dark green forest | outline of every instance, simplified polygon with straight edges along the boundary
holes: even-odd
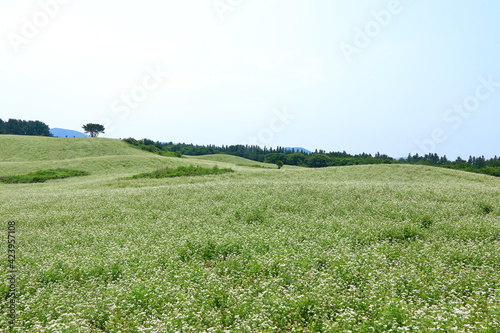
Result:
[[[24,135],[43,136],[52,136],[49,126],[44,123],[40,121],[29,121],[14,119],[10,119],[6,121],[0,120],[0,134]]]
[[[123,140],[139,149],[166,156],[196,155],[225,154],[237,156],[260,162],[275,163],[279,160],[288,165],[317,168],[321,167],[376,164],[414,164],[434,166],[485,174],[500,177],[500,159],[496,156],[490,159],[483,157],[470,157],[466,160],[459,157],[454,161],[449,160],[446,156],[439,156],[435,154],[427,154],[421,157],[417,154],[413,156],[409,155],[406,159],[402,158],[397,160],[387,155],[378,153],[374,155],[365,153],[354,155],[344,152],[328,152],[321,150],[317,150],[313,153],[299,152],[281,147],[273,148],[262,148],[258,146],[240,145],[217,146],[211,145],[197,145],[181,143],[177,144],[170,142],[164,143],[147,139],[138,140],[131,138]]]

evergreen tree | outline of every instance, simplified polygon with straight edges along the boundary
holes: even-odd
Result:
[[[6,122],[0,119],[0,134],[24,135],[43,136],[53,136],[50,132],[49,126],[44,123],[40,121],[29,121],[14,119],[10,119]]]

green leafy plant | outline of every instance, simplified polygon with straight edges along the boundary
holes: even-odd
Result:
[[[42,183],[47,180],[54,179],[60,179],[78,176],[90,175],[85,171],[74,170],[70,169],[63,169],[59,168],[55,169],[42,170],[26,174],[0,177],[0,182],[8,184],[21,183]]]
[[[166,178],[170,177],[193,176],[205,175],[216,174],[221,174],[230,172],[234,172],[234,170],[227,168],[220,168],[216,166],[209,168],[205,168],[198,166],[182,166],[175,168],[168,168],[159,169],[155,171],[148,173],[143,173],[135,175],[127,179],[148,178]]]
[[[486,215],[490,214],[494,210],[492,205],[482,202],[478,204],[481,211],[484,215]]]

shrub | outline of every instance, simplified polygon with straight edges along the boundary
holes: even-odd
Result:
[[[191,176],[205,175],[216,174],[221,174],[230,172],[234,172],[234,170],[228,168],[222,169],[215,166],[211,168],[205,168],[198,166],[182,166],[175,168],[168,168],[159,169],[153,172],[147,173],[143,173],[135,175],[127,179],[148,178],[166,178],[170,177]]]
[[[0,182],[8,184],[21,183],[42,183],[47,180],[54,179],[61,179],[71,177],[89,175],[89,173],[84,171],[75,170],[69,169],[63,169],[59,168],[55,169],[42,170],[26,174],[0,177]]]
[[[478,204],[481,211],[484,215],[487,215],[493,212],[493,206],[489,204],[482,202]]]
[[[434,222],[430,217],[426,216],[423,216],[420,221],[420,225],[422,228],[427,229],[431,227],[434,223]]]

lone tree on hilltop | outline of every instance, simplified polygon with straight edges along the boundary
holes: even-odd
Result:
[[[90,134],[91,137],[97,137],[100,133],[104,133],[105,128],[104,127],[103,125],[91,123],[89,123],[87,124],[82,126],[85,132],[86,133]]]
[[[278,167],[278,169],[281,169],[282,168],[284,164],[283,161],[279,160],[278,161],[277,159],[276,164]]]

